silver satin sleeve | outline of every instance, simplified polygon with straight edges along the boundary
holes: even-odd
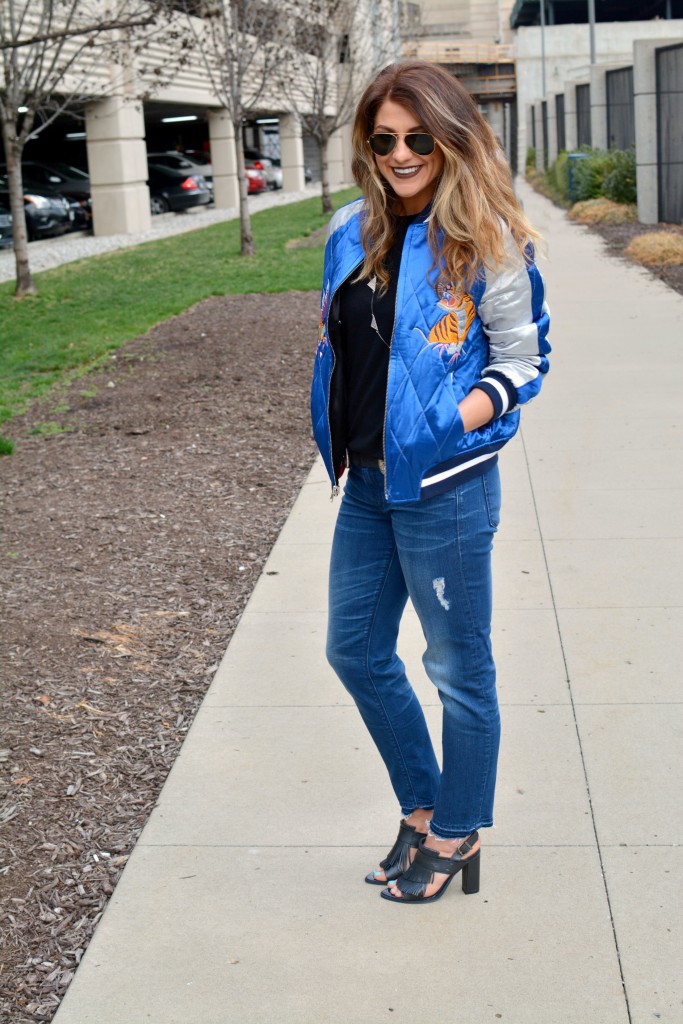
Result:
[[[542,358],[539,348],[538,328],[533,316],[532,295],[532,284],[528,267],[510,235],[506,246],[507,266],[492,272],[486,269],[485,290],[479,305],[478,312],[489,341],[490,361],[482,372],[482,378],[490,371],[495,371],[504,375],[518,390],[538,376]],[[544,297],[540,314],[547,313],[547,304]],[[536,267],[541,284],[543,280]]]
[[[353,202],[342,207],[336,211],[328,223],[327,239],[328,241],[332,234],[346,223],[361,210],[364,204],[364,199],[361,198]]]

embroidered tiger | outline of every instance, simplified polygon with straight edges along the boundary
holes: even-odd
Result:
[[[451,289],[443,291],[438,306],[449,311],[432,328],[427,339],[428,343],[440,346],[442,355],[445,351],[451,358],[451,362],[459,357],[464,341],[475,317],[475,308],[470,296],[465,293],[458,293]]]

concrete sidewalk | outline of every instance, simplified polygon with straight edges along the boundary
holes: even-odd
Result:
[[[616,1024],[683,1021],[680,910],[683,809],[674,770],[680,765],[683,506],[683,299],[644,272],[603,255],[602,243],[522,185],[527,211],[549,242],[549,300],[554,318],[552,370],[541,397],[523,414],[523,430],[500,458],[504,489],[503,522],[495,548],[495,637],[503,727],[495,828],[483,833],[482,893],[466,899],[457,885],[429,909],[389,905],[362,878],[393,841],[400,815],[377,756],[357,713],[324,659],[326,572],[335,511],[321,467],[314,468],[272,553],[197,718],[55,1020],[59,1024],[366,1024],[422,1020],[438,1024]],[[422,671],[420,632],[415,615],[407,612],[400,646],[438,737],[440,705]]]

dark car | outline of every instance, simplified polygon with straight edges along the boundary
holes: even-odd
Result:
[[[200,161],[189,156],[175,151],[170,151],[159,153],[148,153],[148,163],[179,170],[191,175],[198,174],[204,178],[213,198],[213,175],[210,161]]]
[[[170,210],[177,212],[199,205],[207,205],[211,200],[211,193],[202,175],[196,173],[188,174],[184,171],[151,163],[148,163],[148,182],[150,193],[150,207],[153,215],[164,213]]]
[[[51,163],[35,160],[22,161],[22,173],[25,183],[29,182],[43,194],[64,196],[69,202],[73,215],[70,227],[75,230],[86,229],[92,224],[92,209],[89,177],[86,172],[76,167],[56,161]],[[6,167],[0,167],[0,174],[5,174]]]
[[[12,246],[13,241],[12,226],[12,218],[9,207],[9,202],[0,198],[0,249],[8,248]]]
[[[71,229],[73,221],[73,214],[68,201],[64,196],[48,194],[34,185],[25,184],[23,197],[27,231],[29,241],[63,234]],[[9,196],[6,176],[0,174],[0,206],[10,209]]]

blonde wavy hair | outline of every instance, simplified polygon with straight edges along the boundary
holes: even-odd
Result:
[[[503,266],[511,260],[506,251],[507,235],[500,224],[503,220],[523,257],[528,243],[540,238],[525,217],[513,190],[510,172],[496,136],[460,82],[440,66],[416,60],[389,65],[370,83],[360,100],[354,121],[352,172],[366,200],[361,235],[365,256],[359,279],[377,277],[383,292],[390,281],[384,262],[394,238],[399,203],[392,187],[380,174],[367,138],[373,133],[378,109],[387,99],[408,108],[422,128],[434,136],[445,160],[433,199],[431,215],[428,222],[428,239],[434,259],[432,270],[438,268],[437,291],[453,281],[469,288],[484,270]]]

